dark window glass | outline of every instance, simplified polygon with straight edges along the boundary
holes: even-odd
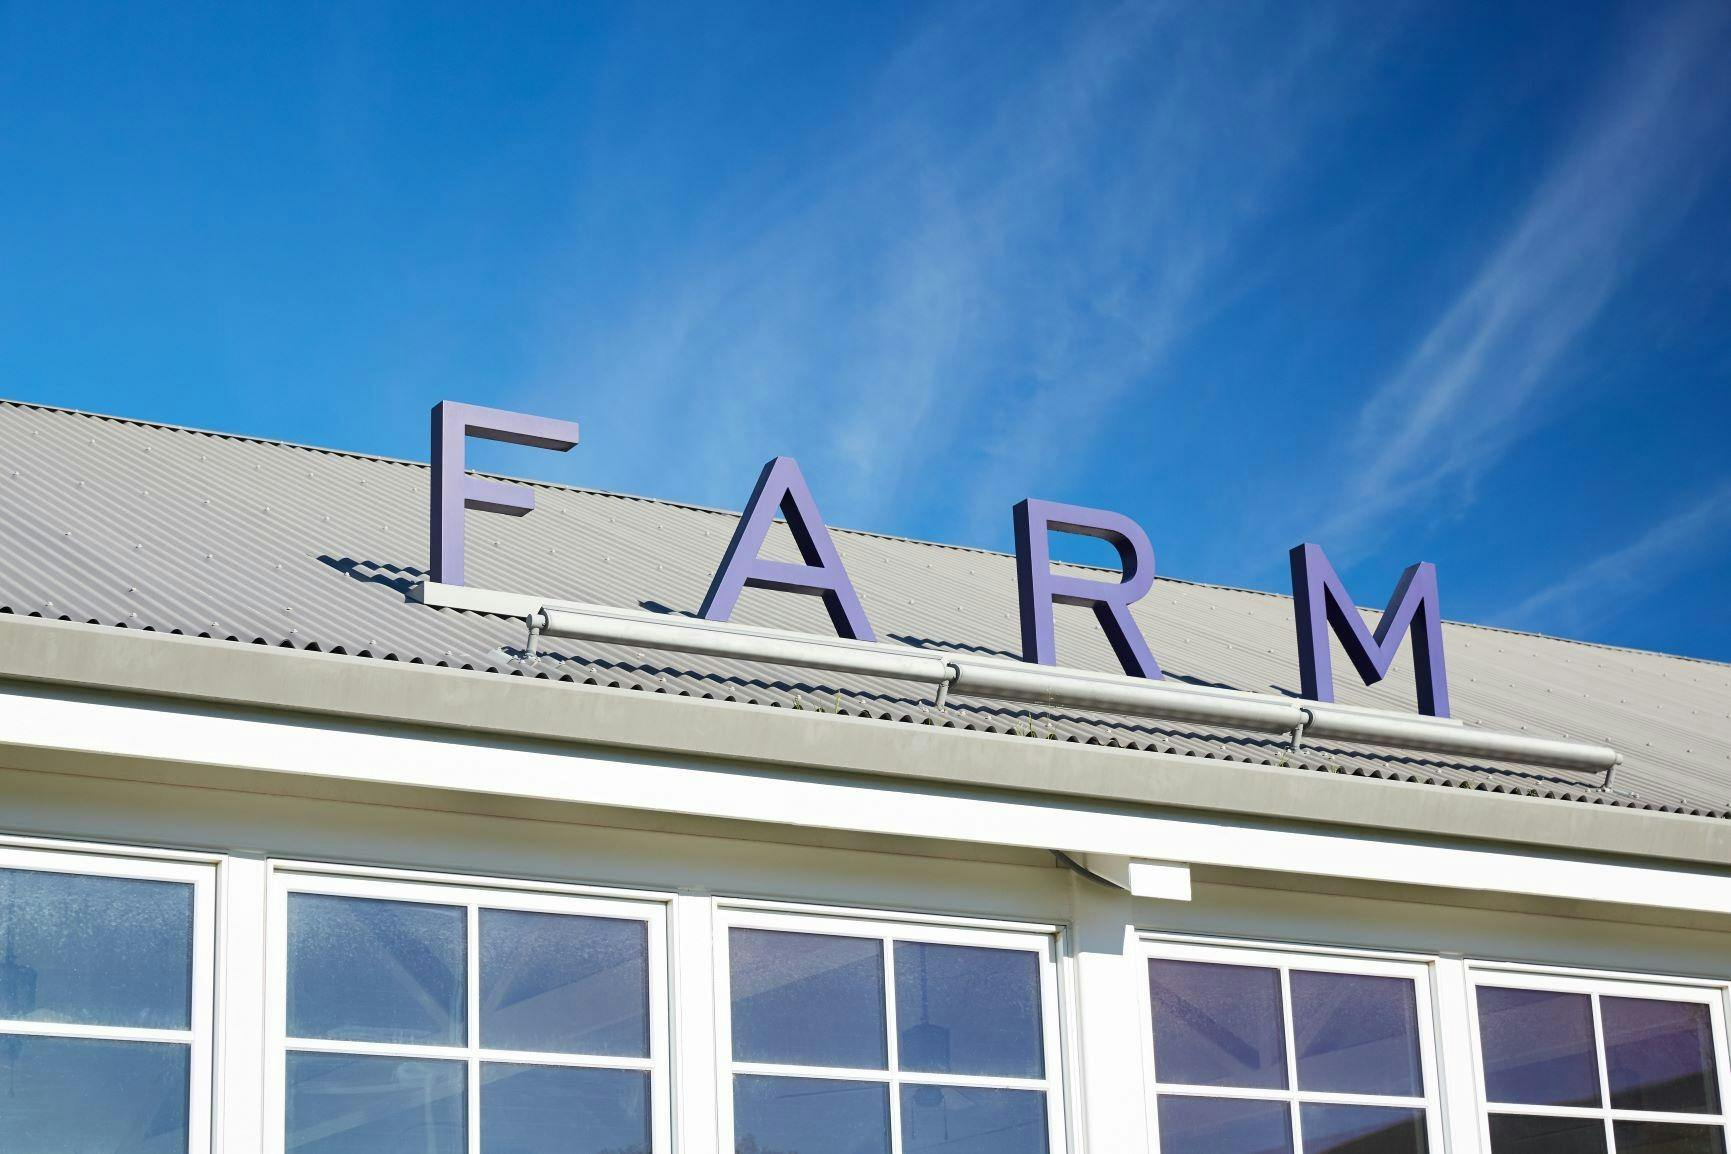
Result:
[[[1300,1090],[1419,1097],[1424,1095],[1415,989],[1412,980],[1380,976],[1294,971],[1290,975],[1298,1086]]]
[[[1279,971],[1267,968],[1153,959],[1149,965],[1156,1075],[1161,1083],[1286,1089],[1284,1030]]]
[[[851,937],[735,928],[730,933],[730,964],[733,1052],[735,1061],[878,1069],[887,1067],[887,1053],[882,942]]]
[[[288,1034],[297,1037],[458,1046],[465,1041],[466,910],[460,907],[298,893],[290,895],[288,910],[289,955]]]
[[[642,1071],[483,1063],[481,1078],[481,1154],[650,1154],[649,1074]]]
[[[188,1148],[189,1049],[178,1044],[62,1038],[0,1034],[0,1152],[24,1154],[168,1154]]]
[[[103,877],[0,868],[0,922],[6,947],[0,961],[0,1019],[183,1030],[190,1026],[193,913],[193,887],[187,883]]]
[[[1489,1119],[1491,1154],[1607,1154],[1604,1122],[1597,1118],[1536,1117],[1492,1114]]]
[[[467,1147],[466,1068],[464,1062],[291,1052],[286,1059],[286,1149],[294,1154],[376,1154],[399,1151],[417,1154],[463,1154]]]
[[[1717,1125],[1710,1126],[1681,1123],[1641,1121],[1617,1121],[1613,1125],[1617,1154],[1725,1154],[1726,1149],[1723,1128]]]
[[[1711,1016],[1707,1004],[1604,996],[1600,1000],[1611,1101],[1613,1108],[1644,1111],[1717,1113],[1720,1108]]]
[[[1477,989],[1477,1006],[1487,1096],[1492,1102],[1593,1107],[1601,1105],[1591,999],[1583,994],[1483,986]]]
[[[1157,1106],[1161,1154],[1293,1154],[1289,1109],[1285,1102],[1161,1095]]]
[[[643,921],[485,908],[479,912],[481,1032],[483,1046],[499,1049],[645,1057],[649,1052],[649,992],[646,925]]]
[[[1025,1090],[902,1085],[900,1107],[904,1154],[930,1151],[945,1154],[1048,1154],[1045,1093]]]
[[[899,1064],[908,1071],[1027,1077],[1044,1076],[1038,955],[1025,951],[903,942],[894,943]]]
[[[735,1154],[890,1154],[889,1089],[885,1083],[744,1075],[735,1075]]]
[[[1308,1103],[1301,1106],[1301,1127],[1305,1154],[1425,1154],[1428,1148],[1424,1111],[1420,1109]]]

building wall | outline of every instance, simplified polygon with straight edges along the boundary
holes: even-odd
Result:
[[[1471,1154],[1488,1146],[1470,981],[1579,988],[1603,997],[1680,998],[1710,1006],[1718,1085],[1727,1089],[1724,1022],[1731,971],[1731,922],[1717,915],[1625,910],[1585,903],[1500,900],[1461,891],[1325,883],[1290,874],[1198,870],[1191,902],[1137,900],[1054,866],[1047,855],[1026,851],[496,800],[434,791],[307,782],[273,793],[241,774],[229,783],[162,767],[152,775],[107,776],[108,766],[0,770],[0,807],[13,854],[50,850],[76,871],[81,851],[210,871],[210,1130],[196,1150],[281,1150],[284,1102],[282,949],[284,878],[334,878],[389,894],[393,882],[503,893],[635,901],[660,911],[665,924],[663,1047],[652,1066],[660,1112],[655,1149],[709,1153],[732,1149],[725,1039],[730,1026],[727,992],[717,981],[726,923],[741,917],[806,918],[793,924],[913,937],[960,934],[959,941],[1050,941],[1052,987],[1043,1008],[1052,1043],[1050,1149],[1105,1151],[1160,1149],[1148,964],[1149,955],[1330,972],[1385,966],[1412,975],[1422,993],[1426,1112],[1434,1147]]]

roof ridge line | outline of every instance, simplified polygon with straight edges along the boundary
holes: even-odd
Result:
[[[0,397],[0,405],[81,417],[134,426],[293,449],[313,453],[427,469],[427,462],[254,435],[92,411],[47,403]],[[1718,667],[1731,666],[1731,661],[1632,647],[1468,621],[1445,619],[1444,623],[1470,629],[1538,639],[1608,651],[1651,656]],[[477,474],[514,483],[588,494],[612,499],[637,501],[674,508],[738,518],[739,512],[692,502],[475,470]],[[935,541],[911,536],[831,525],[832,532],[1006,559],[1014,555],[979,546]],[[1290,595],[1272,591],[1156,574],[1156,581],[1290,601]],[[1115,572],[1105,567],[1072,562],[1058,562],[1087,571],[1105,573]]]

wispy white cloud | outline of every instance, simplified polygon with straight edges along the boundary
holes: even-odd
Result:
[[[1445,307],[1396,371],[1373,392],[1357,415],[1350,459],[1356,463],[1331,499],[1340,511],[1322,532],[1342,557],[1374,547],[1376,536],[1412,508],[1457,509],[1471,500],[1474,485],[1544,416],[1539,402],[1556,398],[1560,370],[1625,278],[1682,217],[1698,191],[1698,163],[1716,156],[1731,90],[1731,70],[1725,67],[1731,6],[1711,2],[1679,5],[1647,35],[1630,41],[1621,69],[1588,118],[1574,148],[1566,151],[1461,293]]]
[[[1113,428],[1109,409],[1126,390],[1150,385],[1150,371],[1175,342],[1229,298],[1231,281],[1255,261],[1245,235],[1277,203],[1280,178],[1303,153],[1307,135],[1349,103],[1353,72],[1373,59],[1383,27],[1359,26],[1348,44],[1331,13],[1213,10],[1205,20],[1155,3],[1083,8],[1030,33],[989,4],[947,9],[893,59],[824,159],[731,214],[729,226],[654,274],[653,292],[547,371],[548,378],[630,382],[610,395],[583,396],[592,426],[643,420],[690,449],[677,465],[709,500],[737,503],[753,475],[740,456],[796,449],[828,470],[821,492],[830,519],[875,528],[916,502],[957,536],[979,540],[1008,525],[1003,490],[1060,476],[1064,455],[1085,464],[1092,439]],[[933,491],[929,463],[941,460],[975,492]]]
[[[1731,537],[1731,482],[1727,482],[1649,528],[1632,542],[1590,561],[1566,578],[1536,592],[1490,618],[1511,628],[1572,632],[1591,627],[1614,614],[1619,599],[1653,588],[1700,564],[1707,549],[1724,546]]]

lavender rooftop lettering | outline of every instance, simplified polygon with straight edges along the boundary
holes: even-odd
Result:
[[[527,487],[471,476],[465,470],[465,438],[474,437],[564,452],[578,444],[577,423],[443,400],[431,410],[432,469],[430,522],[431,580],[452,585],[464,584],[464,510],[471,509],[521,517],[534,509],[534,493]]]
[[[1374,684],[1387,675],[1403,637],[1410,632],[1415,667],[1419,712],[1438,717],[1450,716],[1436,572],[1432,563],[1417,563],[1405,569],[1373,635],[1320,546],[1308,543],[1295,546],[1290,553],[1302,696],[1322,702],[1334,702],[1330,627],[1365,683]]]
[[[867,642],[877,640],[795,459],[781,455],[765,464],[699,612],[701,617],[714,621],[728,621],[745,586],[821,597],[838,636]],[[804,562],[799,564],[764,559],[759,554],[779,508],[786,521]]]
[[[1029,498],[1015,505],[1014,514],[1023,660],[1046,665],[1057,665],[1052,607],[1055,602],[1092,608],[1125,673],[1132,676],[1156,679],[1164,677],[1128,609],[1148,591],[1155,576],[1154,553],[1146,533],[1134,521],[1118,513]],[[1051,572],[1049,534],[1054,531],[1085,535],[1109,542],[1119,554],[1122,577],[1118,583],[1099,582]]]

